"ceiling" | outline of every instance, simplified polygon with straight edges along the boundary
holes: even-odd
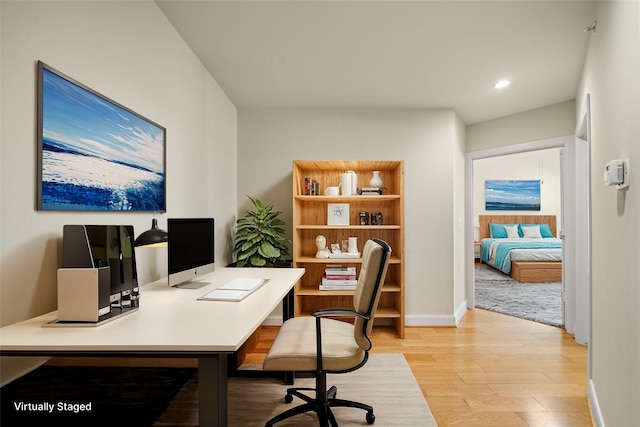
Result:
[[[569,0],[503,1],[371,1],[363,0],[341,1],[277,1],[155,0],[159,7],[239,110],[297,108],[453,108],[468,125],[573,99],[577,91],[589,40],[594,34],[584,30],[594,23],[595,3]],[[495,90],[493,84],[504,77],[512,81],[511,87]]]

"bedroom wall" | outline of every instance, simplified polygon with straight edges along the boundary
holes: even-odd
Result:
[[[454,253],[465,250],[454,248],[458,232],[463,234],[462,229],[455,229],[457,216],[464,218],[463,206],[457,206],[455,200],[464,195],[463,164],[464,128],[454,112],[450,110],[391,109],[369,110],[320,110],[238,111],[238,183],[239,215],[251,205],[244,195],[254,196],[284,212],[283,218],[287,225],[287,236],[292,237],[292,199],[291,168],[293,160],[358,160],[405,160],[405,193],[406,319],[408,324],[424,324],[444,318],[451,319],[454,312],[454,288],[463,287],[463,282],[454,287],[454,282],[464,278],[464,265]],[[454,271],[459,271],[463,278],[454,278]],[[358,177],[368,181],[369,177]]]
[[[590,35],[590,42],[582,80],[576,99],[579,107],[588,93],[591,101],[591,138],[592,284],[592,330],[590,395],[598,426],[626,426],[637,425],[640,418],[640,362],[640,318],[638,306],[640,299],[640,201],[640,121],[640,3],[636,1],[598,1],[596,10],[597,32]],[[621,191],[603,185],[603,167],[609,160],[629,157],[631,171],[629,188]]]
[[[525,214],[556,215],[559,230],[561,222],[561,205],[560,150],[559,148],[475,160],[473,164],[474,175],[473,179],[474,213],[476,220],[478,215],[516,215]],[[486,211],[485,206],[485,180],[541,180],[541,211]],[[474,229],[474,237],[477,241],[478,230]]]
[[[39,59],[84,84],[167,128],[167,213],[158,215],[160,227],[166,229],[166,218],[182,216],[212,216],[216,218],[216,233],[221,237],[235,218],[237,201],[235,192],[236,178],[236,109],[214,80],[168,22],[154,2],[1,1],[1,96],[0,237],[0,322],[2,326],[48,312],[56,309],[56,270],[60,263],[62,226],[69,223],[133,224],[137,235],[151,226],[152,213],[39,212],[35,210],[36,170],[36,63]],[[137,249],[139,283],[144,284],[166,275],[166,250]],[[33,365],[35,360],[3,358],[1,362],[2,383]],[[223,265],[226,239],[218,237],[216,244],[216,261]]]

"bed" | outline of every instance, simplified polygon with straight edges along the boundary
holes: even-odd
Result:
[[[509,275],[519,282],[558,282],[562,280],[562,241],[556,237],[556,217],[552,215],[479,215],[481,251],[481,261]]]

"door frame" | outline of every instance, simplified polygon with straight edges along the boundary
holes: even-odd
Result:
[[[568,213],[578,211],[578,201],[589,201],[589,180],[582,180],[582,176],[578,176],[576,170],[589,173],[589,150],[580,150],[586,157],[586,165],[584,156],[576,156],[576,148],[582,139],[572,135],[568,136],[530,142],[467,153],[465,157],[465,243],[466,285],[467,309],[475,309],[474,239],[474,204],[473,181],[473,160],[562,147],[564,160],[561,169],[563,185],[562,192],[562,203],[567,212],[562,214],[563,219]],[[589,308],[590,282],[581,284],[580,288],[577,287],[577,260],[588,260],[590,269],[590,222],[581,220],[573,223],[573,232],[569,233],[563,229],[559,235],[564,235],[563,244],[566,248],[567,258],[563,260],[563,276],[565,315],[569,316],[570,332],[580,331],[580,340],[576,339],[579,343],[588,343],[589,339],[590,312]],[[577,237],[586,235],[587,246]],[[576,312],[577,303],[582,307],[578,316]],[[585,336],[582,331],[587,331]]]

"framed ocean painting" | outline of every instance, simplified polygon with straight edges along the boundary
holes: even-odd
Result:
[[[165,179],[166,149],[166,129],[74,80],[38,60],[38,120],[37,124],[38,168],[37,209],[59,211],[143,211],[166,212],[166,183]]]
[[[540,180],[485,180],[485,207],[486,211],[493,210],[540,211],[541,200],[540,193]]]

